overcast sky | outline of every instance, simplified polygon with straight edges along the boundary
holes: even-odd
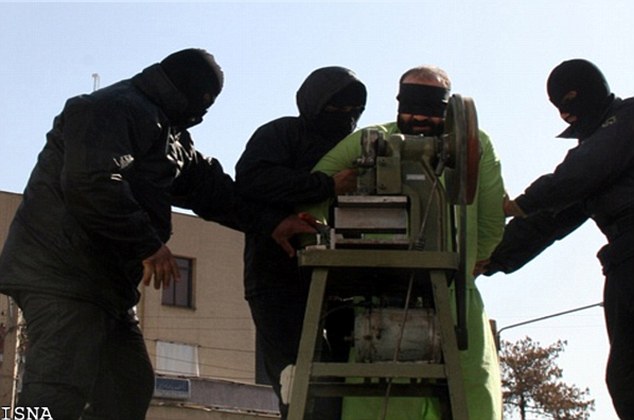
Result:
[[[0,150],[4,159],[0,169],[0,190],[21,193],[53,119],[69,97],[128,78],[172,52],[187,47],[202,47],[213,53],[225,71],[226,87],[200,126],[192,129],[199,151],[217,157],[230,175],[249,137],[260,124],[284,115],[296,115],[295,92],[305,77],[315,68],[331,65],[349,66],[365,82],[369,92],[367,107],[359,126],[395,120],[397,81],[403,71],[418,64],[437,64],[452,76],[454,92],[475,99],[480,127],[490,134],[502,162],[508,193],[515,197],[536,177],[552,170],[575,141],[554,138],[565,127],[545,95],[545,81],[551,69],[565,59],[580,57],[594,61],[604,72],[615,94],[626,98],[634,93],[634,8],[630,0],[576,1],[561,0],[497,1],[421,0],[414,2],[305,2],[87,3],[0,2],[0,81]],[[591,221],[517,273],[478,279],[490,318],[496,319],[499,328],[546,315],[601,302],[603,280],[595,254],[605,241]],[[597,405],[591,419],[616,420],[603,380],[608,345],[600,307],[504,331],[501,338],[512,341],[527,335],[546,346],[560,339],[569,342],[559,360],[566,382],[589,389]]]

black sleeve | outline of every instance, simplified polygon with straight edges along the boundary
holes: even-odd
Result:
[[[634,166],[634,150],[631,139],[634,132],[634,122],[629,118],[619,118],[616,123],[603,126],[573,149],[569,150],[564,159],[556,168],[553,173],[541,176],[537,179],[526,189],[524,193],[515,199],[518,204],[527,215],[541,210],[558,211],[608,188]]]
[[[64,113],[63,123],[64,143],[64,164],[60,180],[65,202],[68,210],[91,236],[107,247],[123,250],[135,258],[144,259],[159,249],[162,243],[147,214],[136,200],[128,183],[122,173],[127,161],[131,161],[134,154],[135,146],[139,141],[151,142],[160,136],[160,130],[145,133],[143,140],[136,134],[134,122],[130,120],[128,111],[123,104],[102,101],[97,103],[86,97],[79,97],[69,100]]]
[[[488,276],[500,271],[510,273],[519,269],[537,256],[557,240],[562,239],[576,229],[588,219],[580,204],[570,207],[556,214],[544,211],[533,214],[525,218],[515,217],[506,226],[502,240],[492,254],[488,271],[484,274]]]
[[[287,118],[274,121],[261,127],[253,134],[236,166],[236,183],[239,193],[251,201],[260,202],[291,208],[301,204],[321,202],[334,195],[334,182],[332,178],[320,172],[311,173],[312,168],[322,156],[319,145],[309,146],[309,134],[305,133],[297,119]]]
[[[203,219],[214,221],[230,228],[244,232],[257,232],[269,234],[288,213],[265,207],[257,208],[248,204],[236,193],[235,184],[232,178],[225,173],[219,161],[213,158],[205,158],[199,152],[195,152],[189,164],[174,183],[172,204],[178,207],[190,209]]]

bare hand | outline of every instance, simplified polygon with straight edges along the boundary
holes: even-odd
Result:
[[[152,279],[154,279],[154,288],[158,290],[162,285],[164,289],[170,286],[172,279],[175,281],[180,281],[180,274],[175,260],[170,250],[166,245],[162,245],[157,252],[143,261],[143,277],[142,281],[145,286],[149,286]]]
[[[302,233],[315,234],[316,230],[306,222],[300,219],[297,215],[293,214],[288,216],[280,222],[272,233],[272,237],[284,250],[290,257],[295,256],[296,251],[289,241],[294,235]]]
[[[519,205],[513,200],[505,199],[503,205],[504,213],[506,217],[526,217],[526,215]]]
[[[476,277],[486,272],[490,263],[490,259],[484,259],[486,260],[481,260],[476,262],[473,272],[474,277]]]
[[[335,194],[340,195],[355,191],[357,187],[357,170],[349,168],[350,169],[345,169],[333,175],[333,178],[335,186]]]

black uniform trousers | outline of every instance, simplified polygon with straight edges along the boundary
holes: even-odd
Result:
[[[603,264],[605,277],[604,296],[604,310],[606,323],[610,344],[610,349],[606,372],[606,382],[615,408],[621,420],[634,420],[634,251],[634,229],[611,239],[609,244],[600,251],[599,256]]]
[[[144,420],[152,396],[154,385],[153,370],[138,323],[133,313],[123,313],[118,318],[93,303],[33,292],[22,291],[13,295],[26,320],[28,340],[22,389],[18,398],[18,406],[29,407],[47,407],[55,420],[99,419],[118,420]]]
[[[282,402],[280,386],[280,374],[289,365],[296,363],[306,307],[308,289],[298,284],[298,286],[269,290],[247,298],[259,338],[265,369],[274,390],[279,399],[279,406],[282,420],[287,419],[288,405]],[[331,310],[325,321],[326,338],[319,346],[317,358],[323,361],[347,362],[350,347],[345,338],[350,332],[354,321],[352,308],[342,305],[340,310],[332,309],[341,304],[326,302],[326,308]],[[312,414],[309,420],[330,420],[340,418],[341,398],[318,398],[312,400]]]

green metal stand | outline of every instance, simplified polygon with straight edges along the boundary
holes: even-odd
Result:
[[[391,383],[390,396],[422,397],[427,396],[438,397],[443,405],[443,419],[467,420],[468,416],[454,322],[452,315],[448,288],[450,281],[448,273],[457,271],[459,263],[457,254],[449,252],[430,252],[403,250],[306,250],[299,254],[299,265],[313,268],[299,351],[291,391],[288,420],[303,420],[309,418],[312,410],[309,400],[315,396],[380,396],[385,394],[385,381],[397,378],[408,378],[410,383]],[[333,363],[316,361],[316,349],[322,327],[321,323],[324,299],[327,291],[336,293],[340,287],[346,288],[346,274],[369,269],[378,269],[422,271],[429,273],[441,342],[442,363],[413,362]],[[325,378],[367,378],[360,383],[340,382],[324,382]],[[382,384],[368,379],[384,380]]]

